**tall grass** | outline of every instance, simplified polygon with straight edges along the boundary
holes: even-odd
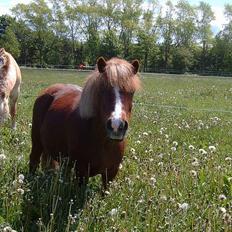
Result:
[[[41,90],[50,84],[59,82],[72,83],[83,85],[86,73],[30,70],[23,70],[23,80],[22,91],[19,101],[17,131],[12,131],[7,125],[0,130],[0,231],[41,231],[45,232],[64,231],[190,231],[232,231],[232,112],[232,79],[183,76],[149,76],[143,78],[143,90],[135,95],[132,119],[128,136],[128,144],[122,166],[116,179],[111,185],[106,195],[102,198],[101,191],[101,181],[99,176],[92,178],[86,188],[79,188],[72,171],[68,171],[65,162],[59,171],[44,172],[40,170],[34,175],[28,175],[28,160],[31,144],[30,136],[32,109],[34,100]]]

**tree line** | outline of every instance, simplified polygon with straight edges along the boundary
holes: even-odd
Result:
[[[20,65],[34,65],[45,67],[53,65],[76,67],[80,64],[94,65],[97,57],[102,56],[108,58],[116,56],[129,60],[140,59],[143,71],[172,72],[182,73],[187,72],[196,72],[200,73],[211,72],[218,74],[232,72],[232,4],[225,4],[224,9],[224,15],[227,20],[221,31],[216,34],[212,32],[211,22],[216,19],[211,5],[202,1],[197,5],[191,5],[187,0],[181,0],[174,4],[171,0],[162,5],[158,1],[124,0],[34,0],[28,4],[19,4],[11,9],[12,14],[0,16],[0,46],[12,53]]]

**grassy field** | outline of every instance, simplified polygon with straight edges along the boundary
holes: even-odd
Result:
[[[31,144],[30,136],[32,109],[35,98],[42,89],[50,84],[60,82],[82,84],[87,73],[82,73],[63,71],[51,71],[23,70],[23,78],[22,91],[19,101],[17,130],[13,131],[7,126],[0,129],[0,231],[12,231],[9,227],[17,231],[26,231],[30,232],[39,231],[47,232],[90,231],[117,231],[121,232],[140,231],[232,231],[232,79],[227,78],[182,76],[143,75],[143,90],[136,94],[134,101],[133,115],[128,136],[128,144],[125,156],[119,173],[105,197],[101,197],[101,181],[99,177],[92,178],[86,191],[78,188],[72,176],[66,173],[65,164],[59,172],[50,172],[44,173],[40,171],[34,176],[28,175],[28,160]]]

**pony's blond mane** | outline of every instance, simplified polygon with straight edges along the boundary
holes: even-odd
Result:
[[[95,116],[96,110],[96,104],[102,104],[97,102],[96,103],[97,96],[101,85],[116,87],[124,91],[129,92],[134,92],[140,88],[140,81],[138,75],[134,74],[134,69],[133,65],[126,61],[118,58],[113,58],[106,62],[105,71],[104,73],[100,73],[97,69],[90,74],[84,86],[80,102],[79,108],[80,112],[80,116],[83,118],[90,118]]]
[[[7,88],[6,77],[8,69],[9,69],[10,61],[9,53],[6,52],[4,48],[0,48],[0,58],[1,56],[4,60],[4,65],[1,69],[0,67],[0,87],[1,91],[6,92]]]

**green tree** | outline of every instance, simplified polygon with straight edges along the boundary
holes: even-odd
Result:
[[[175,10],[173,5],[171,1],[167,1],[166,4],[166,11],[164,16],[163,16],[160,14],[158,18],[157,23],[159,30],[161,38],[159,39],[163,40],[161,47],[162,55],[162,63],[165,69],[166,69],[171,66],[171,60],[172,62],[171,53],[171,49],[173,45],[173,42],[175,29],[174,10]]]
[[[36,51],[37,61],[42,65],[47,63],[49,57],[49,52],[53,49],[54,41],[55,37],[52,31],[52,13],[45,0],[35,0],[28,5],[23,4],[19,4],[15,6],[12,10],[13,14],[16,16],[17,20],[24,22],[27,27],[32,31],[31,36],[32,36],[33,46]]]
[[[215,17],[210,5],[206,3],[202,2],[201,1],[198,7],[197,6],[198,14],[197,26],[198,32],[198,38],[202,47],[202,53],[200,54],[199,61],[201,69],[204,70],[206,65],[206,61],[209,60],[207,56],[209,55],[209,48],[212,43],[213,34],[210,23],[215,19]]]
[[[4,16],[0,16],[0,47],[4,47],[6,51],[10,52],[15,58],[18,58],[20,54],[20,44],[15,34],[14,27],[15,29],[15,20],[9,16],[5,15]]]

